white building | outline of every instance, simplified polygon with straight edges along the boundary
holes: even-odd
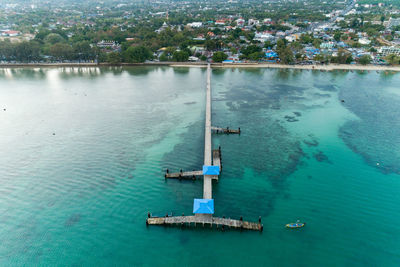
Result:
[[[245,24],[245,20],[241,18],[240,18],[236,20],[237,25],[239,26],[243,26]]]
[[[193,23],[189,23],[186,25],[192,28],[199,28],[203,26],[203,23],[201,22],[191,22]]]
[[[254,26],[252,25],[257,26],[260,24],[259,21],[260,20],[253,19],[249,19],[248,22],[248,26]]]
[[[266,32],[256,32],[255,35],[254,40],[259,41],[263,43],[269,40],[272,40],[274,37],[270,34]]]
[[[357,41],[361,44],[364,45],[369,45],[371,42],[372,41],[366,38],[361,38]]]
[[[393,46],[391,47],[382,47],[378,49],[378,54],[384,57],[389,55],[391,54],[395,54],[396,56],[400,56],[400,49],[399,47],[395,47]]]
[[[391,18],[390,18],[388,23],[388,27],[391,28],[397,26],[399,26],[400,24],[400,18],[395,19]]]

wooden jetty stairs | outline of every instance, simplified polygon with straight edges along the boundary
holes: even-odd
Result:
[[[197,213],[191,216],[176,216],[152,217],[149,212],[146,222],[146,225],[179,225],[181,226],[194,224],[207,225],[219,227],[220,225],[223,230],[226,227],[262,231],[261,216],[258,223],[253,222],[243,221],[242,217],[238,220],[215,217],[208,213],[204,214]],[[237,130],[226,128],[211,127],[211,67],[208,63],[207,72],[206,106],[205,119],[204,159],[204,166],[220,166],[219,170],[222,171],[221,149],[212,150],[212,139],[211,137],[212,131],[230,134],[240,134],[240,128]],[[218,180],[219,175],[207,175],[200,171],[183,172],[181,169],[179,173],[170,173],[168,169],[164,178],[191,179],[195,179],[196,177],[203,176],[203,199],[210,200],[212,199],[212,180]]]

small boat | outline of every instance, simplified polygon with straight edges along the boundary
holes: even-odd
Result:
[[[304,227],[306,223],[302,223],[299,221],[295,222],[297,223],[292,223],[286,224],[286,228],[299,228]]]

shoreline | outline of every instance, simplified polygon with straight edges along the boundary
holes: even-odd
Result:
[[[323,65],[288,65],[280,64],[258,63],[211,63],[212,67],[219,68],[264,68],[287,69],[312,70],[331,71],[335,70],[354,71],[391,71],[400,72],[400,66],[388,66],[366,65],[335,64]],[[145,62],[147,63],[122,63],[118,64],[102,63],[22,63],[0,64],[0,69],[14,68],[29,67],[33,68],[44,67],[118,67],[141,66],[159,66],[182,67],[195,67],[206,68],[208,63],[198,62],[159,62],[151,63]]]

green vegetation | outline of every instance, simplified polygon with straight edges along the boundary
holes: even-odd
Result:
[[[371,57],[368,55],[364,55],[359,58],[359,63],[363,65],[364,65],[370,64],[371,60]]]
[[[227,59],[228,56],[223,52],[215,52],[212,57],[212,60],[215,62],[221,62]]]

